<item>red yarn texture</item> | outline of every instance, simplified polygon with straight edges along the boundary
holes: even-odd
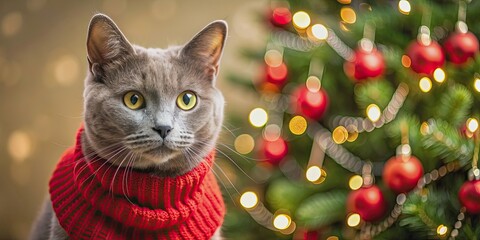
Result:
[[[80,129],[77,134],[76,145],[65,152],[54,172],[49,184],[49,190],[53,207],[60,224],[66,231],[72,239],[210,239],[222,223],[225,212],[225,208],[220,190],[211,169],[214,159],[214,151],[210,154],[193,170],[181,176],[160,178],[147,173],[128,170],[111,165],[103,159],[86,161],[82,152],[81,137],[83,129]]]

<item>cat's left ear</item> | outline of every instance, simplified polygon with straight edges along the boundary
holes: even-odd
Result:
[[[204,65],[206,68],[206,72],[208,76],[214,78],[218,73],[220,59],[222,55],[228,30],[228,26],[226,22],[222,20],[218,20],[213,22],[208,25],[202,30],[194,36],[192,40],[186,44],[182,51],[183,56],[187,58],[193,58],[197,62]]]

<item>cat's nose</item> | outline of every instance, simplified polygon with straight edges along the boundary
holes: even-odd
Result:
[[[161,126],[157,126],[153,127],[153,130],[157,132],[163,139],[166,138],[167,135],[171,132],[172,128],[171,126],[163,125],[159,125]]]

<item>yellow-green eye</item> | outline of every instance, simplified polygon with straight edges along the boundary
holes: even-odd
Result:
[[[144,105],[144,100],[143,96],[139,93],[134,91],[130,91],[125,94],[123,98],[124,104],[129,108],[133,110],[136,110],[143,107]]]
[[[190,110],[195,107],[197,100],[196,94],[191,91],[184,91],[186,92],[182,92],[177,98],[177,105],[180,109],[185,110],[185,111]]]

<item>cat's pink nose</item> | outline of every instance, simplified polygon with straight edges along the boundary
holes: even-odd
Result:
[[[165,139],[167,135],[171,132],[172,128],[171,126],[162,125],[160,126],[156,126],[152,128],[155,131],[164,139]]]

